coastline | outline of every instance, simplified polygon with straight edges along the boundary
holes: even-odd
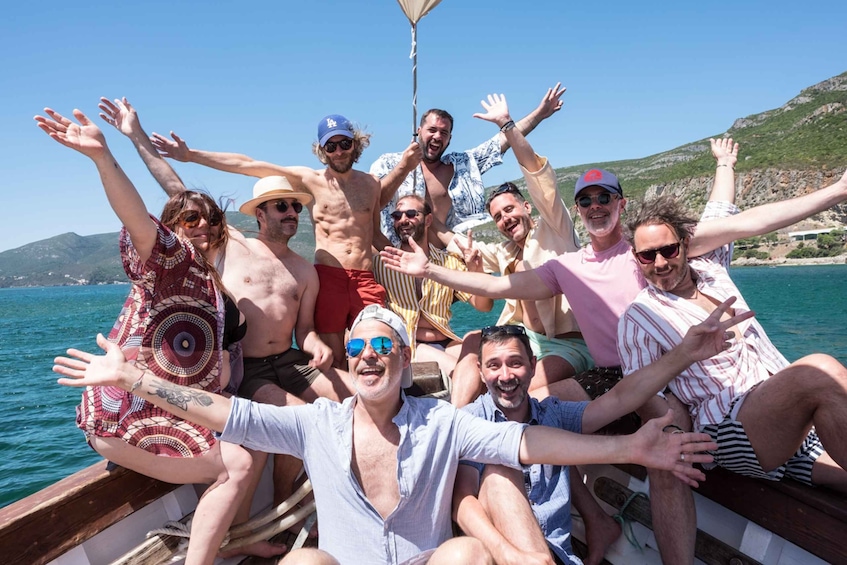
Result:
[[[847,264],[847,253],[830,257],[804,258],[794,258],[778,257],[764,260],[749,258],[739,258],[731,263],[731,267],[760,266],[778,266],[782,267],[791,266],[837,265]]]

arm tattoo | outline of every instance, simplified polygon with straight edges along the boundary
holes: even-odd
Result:
[[[210,395],[204,391],[177,385],[168,381],[158,379],[151,384],[152,388],[151,392],[157,396],[164,399],[170,404],[175,406],[187,412],[189,403],[195,404],[202,407],[207,407],[212,405],[213,401]]]

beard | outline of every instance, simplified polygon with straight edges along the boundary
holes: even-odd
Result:
[[[401,227],[395,228],[395,232],[402,243],[407,244],[411,238],[420,245],[423,240],[425,227],[422,223],[418,223],[411,232],[410,231]]]
[[[336,173],[343,174],[351,170],[353,165],[354,161],[352,157],[352,153],[348,153],[345,157],[335,160],[329,157],[328,156],[327,162],[327,166]]]
[[[271,240],[286,243],[295,235],[299,224],[299,220],[285,220],[277,222],[265,224],[262,232]]]

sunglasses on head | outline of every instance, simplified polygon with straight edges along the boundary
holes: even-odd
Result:
[[[410,209],[403,211],[395,211],[390,214],[394,221],[400,221],[404,215],[409,219],[417,217],[419,215],[423,216],[425,213],[414,209]]]
[[[179,215],[178,223],[185,229],[192,229],[198,226],[200,222],[204,217],[202,213],[196,210],[188,210]],[[210,227],[214,227],[222,223],[222,215],[216,211],[212,211],[206,220]]]
[[[502,184],[491,192],[488,197],[489,204],[495,197],[505,193],[517,194],[520,195],[520,191],[516,185],[510,182],[507,182]]]
[[[661,254],[662,257],[666,259],[671,259],[678,256],[682,242],[677,242],[677,243],[664,246],[656,249],[634,252],[637,259],[641,264],[651,264],[655,262],[657,254]]]
[[[326,153],[334,153],[339,146],[344,152],[351,149],[353,145],[353,139],[346,138],[337,142],[329,141],[324,145],[324,149]]]
[[[288,211],[289,207],[293,208],[294,212],[298,214],[303,210],[303,204],[295,200],[290,204],[284,200],[278,200],[274,202],[275,209],[280,213],[285,213]]]
[[[486,326],[481,331],[481,336],[484,338],[492,335],[499,334],[514,336],[526,336],[526,332],[523,326],[509,324],[511,325],[504,325]]]
[[[390,338],[381,336],[370,338],[369,343],[374,352],[380,355],[388,355],[392,350],[393,346],[393,342]],[[348,340],[346,347],[348,357],[354,358],[359,356],[364,351],[366,344],[366,340],[359,338],[353,338]]]
[[[613,199],[617,199],[617,195],[605,192],[598,195],[592,196],[585,195],[576,199],[576,203],[582,208],[589,208],[594,201],[601,205],[608,205]]]

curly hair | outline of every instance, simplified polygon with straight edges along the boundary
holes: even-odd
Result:
[[[698,222],[697,218],[675,197],[671,195],[663,195],[658,197],[643,201],[636,205],[635,209],[630,209],[627,214],[627,218],[624,227],[624,236],[630,245],[634,247],[634,234],[637,228],[643,225],[666,225],[674,231],[680,241],[692,235]]]
[[[353,129],[353,137],[354,145],[352,150],[353,160],[355,164],[359,159],[365,149],[369,146],[370,142],[371,134],[359,129]],[[328,163],[327,155],[323,147],[316,141],[312,145],[312,150],[313,152],[322,164],[327,165]]]

